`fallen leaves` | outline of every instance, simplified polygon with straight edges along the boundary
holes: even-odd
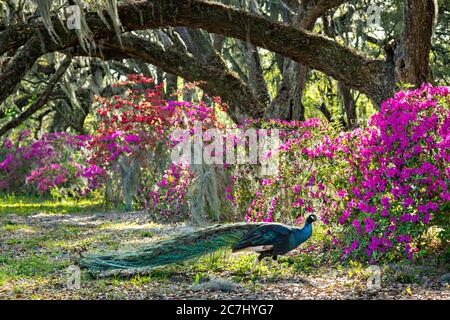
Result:
[[[0,215],[0,298],[7,299],[250,299],[427,299],[450,299],[450,287],[440,284],[439,274],[428,269],[419,284],[383,280],[382,289],[368,291],[364,277],[355,276],[355,272],[349,267],[340,267],[327,264],[308,271],[300,266],[292,266],[297,262],[288,257],[281,261],[281,267],[272,265],[262,266],[250,277],[245,275],[247,265],[251,266],[251,258],[244,254],[222,257],[218,260],[227,262],[218,265],[213,262],[193,267],[194,263],[163,269],[147,274],[138,275],[131,273],[114,276],[96,278],[83,273],[80,290],[69,290],[66,285],[67,277],[66,268],[75,262],[79,253],[88,250],[112,250],[135,247],[143,243],[185,232],[192,229],[182,224],[155,224],[144,211],[131,213],[69,214],[59,215]]]

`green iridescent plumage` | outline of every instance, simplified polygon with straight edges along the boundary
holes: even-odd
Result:
[[[309,238],[312,232],[311,223],[311,215],[303,228],[296,228],[274,223],[244,223],[217,225],[173,238],[152,243],[130,252],[119,252],[101,255],[85,254],[80,261],[81,266],[93,271],[99,271],[123,269],[143,269],[147,270],[196,258],[221,249],[230,248],[234,251],[249,249],[260,253],[262,258],[268,256],[276,256],[290,251]]]
[[[241,224],[218,225],[173,238],[146,245],[132,252],[114,253],[103,255],[84,255],[80,262],[81,265],[91,270],[103,270],[120,269],[143,268],[148,269],[171,264],[199,257],[208,253],[214,252],[222,248],[231,247],[237,243],[245,233],[252,229],[257,228],[259,224],[255,224],[239,223]]]

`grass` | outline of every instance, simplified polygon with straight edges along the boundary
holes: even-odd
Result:
[[[32,196],[8,196],[2,195],[0,198],[0,215],[5,214],[30,215],[33,214],[71,214],[103,211],[102,206],[102,199],[82,199],[81,200],[69,199],[60,201],[56,201],[51,199],[44,199]]]
[[[55,263],[51,258],[44,255],[32,255],[27,257],[16,260],[11,261],[8,266],[7,270],[9,275],[12,275],[16,277],[43,277],[47,276],[51,272],[62,268],[67,265],[63,263]]]
[[[58,201],[29,196],[10,196],[0,195],[0,297],[2,288],[12,283],[21,283],[14,285],[14,290],[22,294],[21,288],[26,291],[26,282],[48,283],[49,279],[60,273],[64,273],[64,268],[69,265],[70,259],[61,257],[73,248],[74,243],[86,241],[86,238],[81,237],[84,228],[79,226],[60,223],[48,230],[42,226],[29,224],[23,220],[28,217],[42,214],[47,215],[84,214],[102,211],[102,202],[97,199],[70,200]]]
[[[254,263],[255,254],[243,254],[233,255],[227,250],[204,256],[196,260],[153,270],[143,274],[126,276],[112,276],[105,278],[98,278],[82,271],[82,289],[75,291],[66,289],[67,267],[76,263],[80,252],[111,251],[131,247],[170,236],[179,232],[176,225],[163,225],[150,221],[145,213],[137,213],[129,214],[108,212],[101,215],[94,215],[101,210],[101,202],[94,200],[56,202],[46,199],[19,197],[3,197],[0,204],[0,298],[59,299],[109,299],[141,297],[147,295],[151,298],[192,296],[191,287],[213,277],[219,277],[231,280],[251,292],[260,294],[267,291],[269,286],[288,281],[301,284],[302,279],[319,279],[331,277],[330,272],[340,274],[343,280],[335,281],[335,285],[349,292],[365,283],[368,276],[364,266],[356,263],[341,267],[326,253],[318,251],[297,253],[296,255],[279,257],[279,267],[268,259],[258,265],[253,274],[248,274]],[[401,272],[393,273],[386,272],[386,280],[402,283],[417,281],[416,277]],[[325,241],[324,230],[318,227],[308,245],[313,247]]]
[[[14,224],[10,222],[6,221],[4,225],[0,226],[0,232],[13,232],[17,231],[32,232],[33,230],[33,228],[27,225],[19,224]]]
[[[41,281],[50,275],[62,270],[67,267],[67,263],[62,262],[58,262],[48,256],[40,254],[40,255],[33,254],[17,259],[13,259],[7,256],[0,256],[0,286],[5,285],[8,281],[32,279]]]

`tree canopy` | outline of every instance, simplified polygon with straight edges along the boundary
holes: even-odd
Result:
[[[1,135],[31,119],[40,125],[50,123],[48,131],[68,129],[83,132],[94,95],[114,92],[110,86],[112,79],[132,73],[141,73],[165,83],[167,94],[176,91],[183,82],[195,82],[209,96],[219,96],[229,105],[228,114],[237,124],[247,117],[303,120],[310,117],[322,117],[350,128],[367,118],[371,108],[378,109],[383,101],[401,86],[433,82],[448,84],[448,1],[416,0],[397,1],[293,0],[278,1],[234,0],[213,1],[195,0],[105,1],[7,0],[0,3],[0,113]],[[80,29],[68,28],[74,4],[80,9]]]

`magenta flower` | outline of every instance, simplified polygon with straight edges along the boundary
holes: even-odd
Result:
[[[337,195],[339,198],[343,198],[346,197],[348,193],[347,192],[346,190],[339,190],[337,191]]]
[[[355,238],[354,240],[350,246],[350,250],[353,251],[357,250],[359,245],[357,240]]]
[[[374,220],[371,218],[365,218],[364,221],[365,227],[365,232],[368,234],[375,229],[376,225]]]
[[[4,170],[6,171],[8,167],[8,165],[12,162],[13,158],[14,158],[12,154],[7,154],[4,160],[0,164],[0,169]]]
[[[139,144],[141,142],[141,138],[140,140],[139,136],[132,134],[131,134],[127,136],[126,135],[125,140],[126,142],[131,143]]]

